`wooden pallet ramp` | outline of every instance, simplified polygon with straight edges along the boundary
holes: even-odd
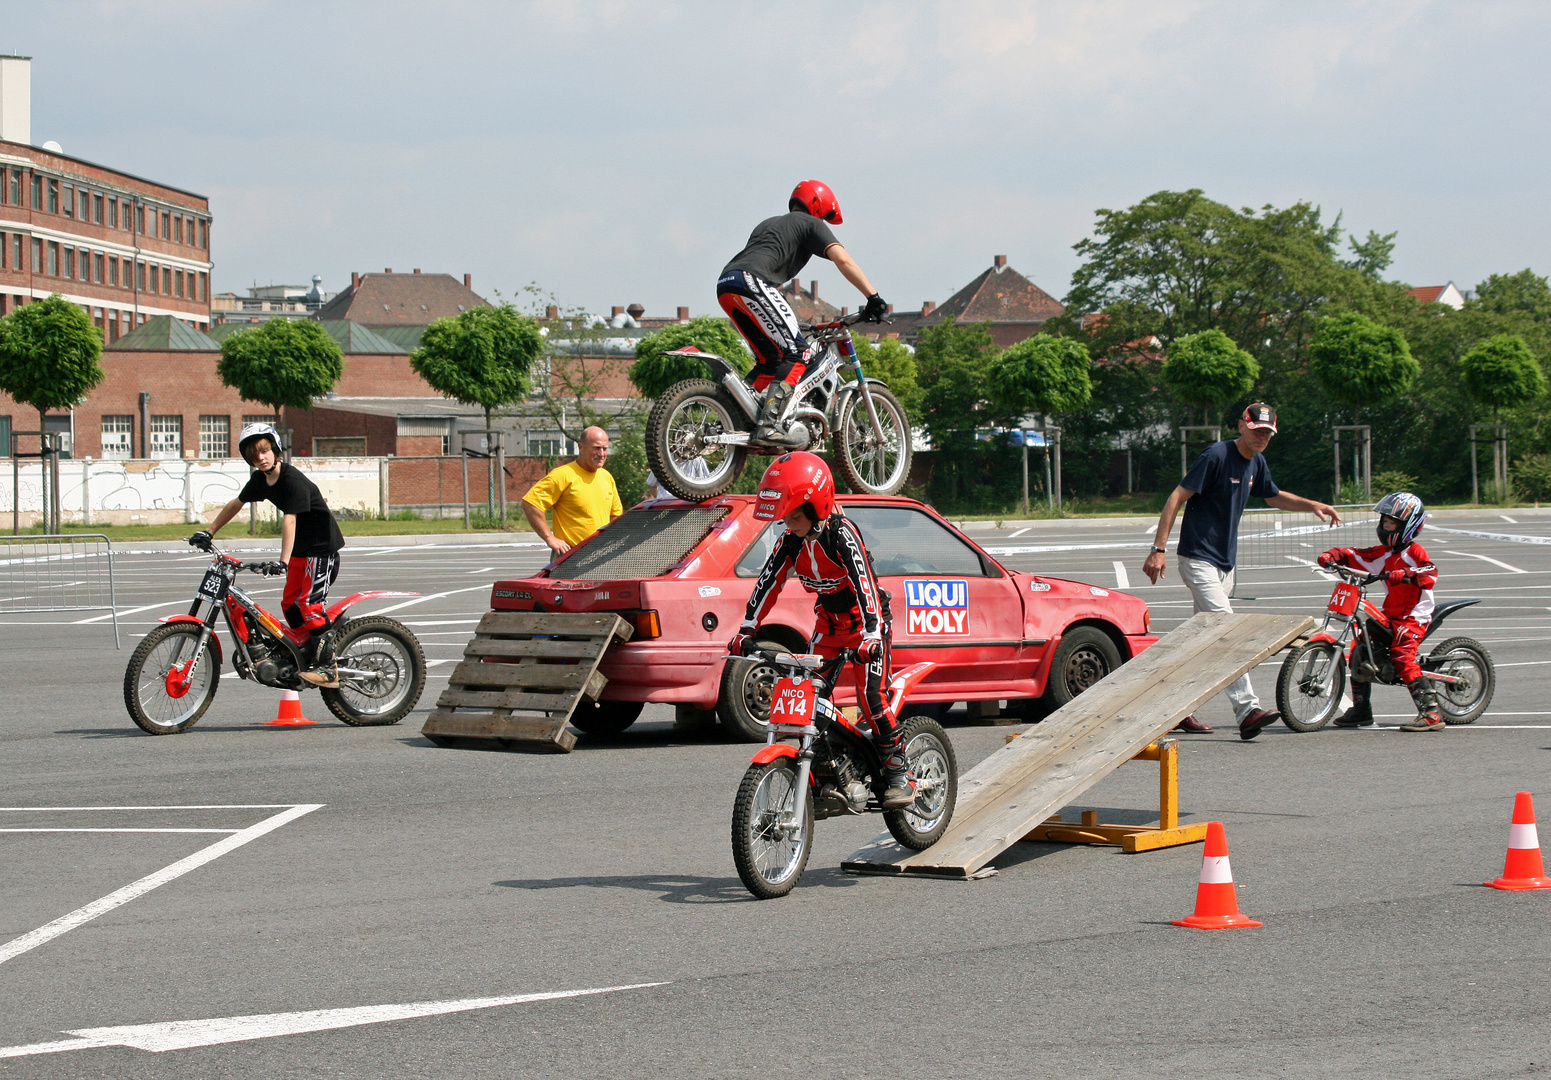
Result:
[[[633,632],[628,623],[613,614],[490,612],[483,617],[421,733],[438,745],[449,746],[454,738],[493,739],[510,748],[569,753],[577,738],[566,726],[582,699],[597,700],[608,680],[596,670],[606,650],[616,641],[627,641]]]
[[[1256,614],[1198,613],[1139,656],[961,775],[955,816],[940,841],[920,853],[901,847],[886,832],[843,862],[842,868],[851,872],[969,878],[1112,771],[1167,734],[1181,720],[1308,629],[1314,621],[1306,616]]]

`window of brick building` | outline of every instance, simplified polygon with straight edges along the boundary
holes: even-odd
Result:
[[[48,256],[47,275],[57,277],[59,273],[59,263],[60,245],[56,242],[49,242],[48,247]]]
[[[135,206],[135,231],[144,235],[145,227],[145,214],[143,206]]]
[[[175,239],[180,244],[184,242],[184,219],[182,215],[177,215],[174,220],[174,227]]]
[[[107,200],[107,224],[112,228],[117,228],[119,224],[118,209],[118,201],[116,197],[109,196]]]
[[[59,214],[59,181],[51,179],[48,182],[48,212],[52,214]]]
[[[133,457],[133,441],[134,419],[133,415],[102,415],[102,458],[127,459]]]
[[[21,271],[24,269],[23,262],[23,238],[21,234],[14,234],[12,241],[13,267],[16,271]]]
[[[22,201],[22,171],[18,169],[13,169],[11,173],[11,202],[15,205],[21,205]]]
[[[171,269],[164,266],[162,269],[162,294],[168,296],[172,295],[172,290]]]
[[[171,214],[167,211],[161,211],[161,238],[171,240]]]
[[[75,278],[75,248],[67,246],[62,248],[62,257],[63,277],[70,278]]]
[[[152,415],[151,420],[151,440],[150,457],[164,459],[182,457],[182,415]]]
[[[207,300],[207,276],[205,272],[201,272],[199,276],[199,294],[197,298],[201,303]]]
[[[31,179],[31,208],[35,210],[41,210],[43,205],[42,190],[42,178],[34,173]]]
[[[74,216],[75,204],[75,194],[73,185],[69,184],[64,184],[63,189],[62,213],[67,217]]]
[[[97,252],[94,256],[94,272],[93,279],[95,283],[103,283],[105,279],[105,255]]]
[[[107,283],[115,287],[119,284],[118,271],[118,261],[116,257],[111,255],[107,257],[107,270],[108,274]]]
[[[6,233],[0,232],[0,269],[8,269],[8,255],[10,248],[10,240]]]
[[[91,219],[91,205],[90,192],[85,189],[78,189],[78,218],[83,222],[89,222]]]
[[[135,265],[136,279],[136,286],[139,291],[145,291],[146,285],[145,276],[145,263],[142,261],[137,261]]]
[[[101,224],[104,220],[104,196],[100,194],[94,195],[93,208],[93,219],[94,223]]]
[[[14,196],[9,196],[10,187],[9,176],[11,175],[10,171],[4,168],[0,168],[0,203],[16,201]]]
[[[41,273],[42,243],[41,239],[34,237],[32,241],[32,251],[31,268],[33,273]]]
[[[278,416],[273,414],[244,414],[242,418],[244,427],[253,424],[269,424],[278,428],[279,420]]]
[[[200,415],[200,455],[201,459],[225,458],[230,457],[230,417],[225,415]]]
[[[7,414],[0,414],[0,457],[9,457],[11,453],[11,417]]]
[[[179,298],[183,298],[184,292],[184,275],[182,270],[176,270],[174,273],[174,295]]]
[[[208,248],[208,222],[201,220],[199,224],[200,239],[199,246],[202,250]]]

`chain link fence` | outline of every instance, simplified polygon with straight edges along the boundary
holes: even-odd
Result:
[[[76,534],[68,535],[0,535],[0,615],[47,612],[108,610],[112,619],[116,646],[122,647],[117,617],[113,562],[110,539],[104,534]]]
[[[1245,510],[1240,522],[1233,596],[1238,599],[1246,572],[1284,571],[1300,566],[1313,566],[1318,554],[1334,546],[1365,547],[1377,543],[1375,531],[1377,520],[1370,503],[1335,506],[1342,519],[1341,525],[1332,527],[1308,512],[1291,512],[1272,508]]]

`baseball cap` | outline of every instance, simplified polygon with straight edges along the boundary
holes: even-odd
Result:
[[[1277,430],[1277,414],[1275,409],[1268,404],[1257,402],[1249,405],[1243,414],[1242,420],[1248,422],[1252,428],[1269,428],[1274,435]]]

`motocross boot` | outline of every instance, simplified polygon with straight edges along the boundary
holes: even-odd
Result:
[[[340,686],[335,659],[335,638],[332,627],[310,638],[308,644],[309,668],[298,673],[300,679],[312,686],[320,688],[336,688]]]
[[[781,381],[771,383],[762,406],[760,416],[753,435],[754,440],[762,442],[777,442],[785,432],[777,425],[793,390],[791,384]]]
[[[1436,694],[1428,680],[1419,678],[1410,683],[1407,687],[1418,710],[1418,715],[1414,721],[1399,726],[1401,731],[1442,731],[1445,726],[1437,702]]]
[[[1352,706],[1332,721],[1333,726],[1343,728],[1355,728],[1372,725],[1374,721],[1371,705],[1371,683],[1365,680],[1359,681],[1354,679],[1351,686],[1353,701]]]
[[[909,765],[903,745],[896,739],[893,744],[886,748],[879,747],[884,753],[883,779],[885,784],[885,790],[880,800],[883,810],[901,809],[912,804],[917,796],[915,785],[909,771]]]

